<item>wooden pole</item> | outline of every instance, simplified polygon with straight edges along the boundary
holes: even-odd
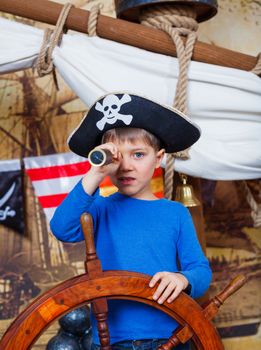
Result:
[[[97,32],[100,37],[143,49],[162,54],[176,57],[176,51],[171,39],[167,34],[159,30],[122,20],[100,15],[98,21],[97,28]],[[235,68],[248,71],[254,68],[257,62],[258,58],[253,56],[248,55],[198,41],[195,46],[194,52],[192,60],[221,66]],[[43,0],[11,0],[0,0],[0,11],[23,17],[48,24],[55,25],[63,5],[51,1]],[[66,22],[66,28],[84,33],[87,33],[87,26],[89,15],[89,11],[72,7]]]

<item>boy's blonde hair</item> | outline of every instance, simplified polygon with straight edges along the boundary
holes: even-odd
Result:
[[[102,138],[102,143],[110,142],[114,142],[116,140],[120,142],[124,142],[127,141],[131,143],[135,143],[136,140],[139,139],[143,140],[144,142],[153,148],[156,152],[160,150],[162,148],[160,140],[154,135],[151,133],[143,129],[139,128],[131,128],[127,127],[129,128],[119,128],[111,129],[105,132]]]

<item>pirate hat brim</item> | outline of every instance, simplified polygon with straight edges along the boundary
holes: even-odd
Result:
[[[158,137],[167,153],[179,152],[193,145],[200,137],[200,128],[181,112],[171,107],[163,105],[144,97],[135,94],[121,93],[110,93],[100,98],[93,104],[85,115],[79,126],[72,132],[68,139],[69,148],[75,153],[86,158],[90,151],[101,143],[102,136],[107,130],[111,129],[124,127],[141,128],[146,130]]]

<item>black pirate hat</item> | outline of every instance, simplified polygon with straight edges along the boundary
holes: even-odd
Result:
[[[178,152],[188,148],[198,140],[200,136],[200,130],[198,126],[191,122],[189,118],[179,111],[171,107],[163,105],[144,97],[135,94],[121,93],[109,93],[97,100],[91,107],[84,117],[80,124],[72,133],[68,139],[68,145],[73,152],[83,157],[87,157],[89,152],[95,147],[101,143],[102,136],[107,130],[117,128],[124,127],[141,128],[146,130],[155,135],[161,142],[167,153]]]

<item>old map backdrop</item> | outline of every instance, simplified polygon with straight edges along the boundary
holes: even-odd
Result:
[[[212,181],[202,180],[202,192],[206,225],[207,255],[211,263],[214,274],[214,278],[210,291],[212,295],[217,293],[227,282],[232,277],[242,272],[250,276],[250,282],[223,307],[215,321],[224,340],[226,350],[261,349],[260,330],[260,264],[261,234],[260,229],[254,228],[249,207],[240,181]],[[60,90],[57,91],[51,75],[40,78],[32,70],[28,70],[0,76],[0,160],[11,159],[67,152],[66,140],[68,135],[77,124],[87,108],[64,83],[58,76]],[[62,251],[48,230],[43,212],[35,196],[30,180],[24,175],[26,232],[23,236],[12,230],[0,225],[0,333],[2,334],[12,320],[34,297],[52,287],[61,281],[83,272],[83,246],[66,244]],[[200,25],[199,34],[200,40],[256,56],[261,50],[260,34],[261,30],[261,1],[253,0],[219,0],[219,11],[217,16],[211,20]],[[33,349],[44,349],[48,341],[56,332],[57,324],[54,324],[38,341]],[[100,0],[103,4],[102,13],[115,17],[113,0]],[[42,28],[46,25],[1,13],[3,17]],[[89,9],[97,1],[71,0],[75,6]],[[260,203],[258,181],[247,181],[256,199]],[[10,293],[10,284],[13,280],[17,288]]]

